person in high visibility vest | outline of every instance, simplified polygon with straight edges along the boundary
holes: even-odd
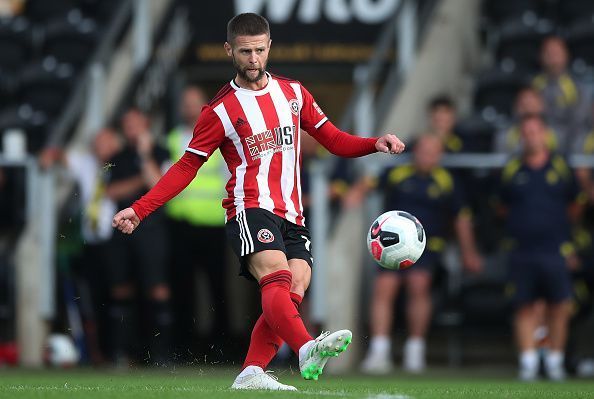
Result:
[[[196,269],[202,270],[207,276],[210,303],[209,308],[213,309],[213,323],[209,330],[212,336],[216,331],[226,331],[227,315],[224,304],[225,292],[225,280],[224,271],[226,246],[225,223],[225,210],[220,206],[225,194],[225,184],[228,178],[228,173],[221,153],[216,151],[201,170],[199,179],[195,179],[185,190],[167,204],[166,211],[169,218],[172,253],[172,270],[173,300],[176,317],[176,343],[181,349],[191,347],[193,331],[196,331],[194,301],[197,291],[194,276]],[[181,124],[172,129],[167,136],[167,145],[172,163],[182,157],[193,135],[193,128],[200,115],[202,107],[207,103],[204,91],[197,86],[188,86],[183,92],[180,111],[183,120]],[[186,349],[177,353],[188,353]]]

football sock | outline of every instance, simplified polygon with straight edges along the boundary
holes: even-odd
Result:
[[[149,362],[153,364],[161,364],[167,362],[169,359],[171,348],[171,329],[173,318],[170,307],[169,301],[151,300],[151,321],[153,329],[151,339],[151,358]]]
[[[249,366],[256,366],[265,369],[276,354],[283,341],[268,325],[262,313],[257,321],[252,331],[250,345],[243,366],[244,369]]]
[[[286,270],[281,270],[264,276],[259,282],[261,290],[263,315],[271,330],[275,333],[290,346],[296,354],[304,344],[313,339],[308,333],[290,295],[290,290],[292,279],[292,275],[290,271]]]
[[[243,366],[244,370],[251,366],[256,366],[265,369],[277,353],[283,341],[268,325],[263,315],[260,315],[252,331],[250,345]],[[297,311],[302,301],[302,297],[295,293],[290,293],[291,300]]]
[[[560,351],[556,351],[552,350],[546,354],[545,360],[547,368],[558,368],[563,367],[564,359],[564,353]]]

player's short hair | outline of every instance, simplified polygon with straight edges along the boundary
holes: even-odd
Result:
[[[268,21],[263,17],[254,13],[243,13],[237,15],[230,20],[227,25],[227,42],[232,43],[237,36],[255,36],[265,34],[270,37],[270,29]]]
[[[455,111],[456,107],[454,101],[449,96],[445,95],[439,95],[430,100],[429,104],[428,105],[428,112],[432,112],[439,108],[443,108],[442,107],[450,109],[451,111]]]

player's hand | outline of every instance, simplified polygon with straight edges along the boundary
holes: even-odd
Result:
[[[465,269],[469,272],[474,274],[483,271],[483,260],[479,253],[475,251],[470,250],[462,254],[462,259]]]
[[[388,153],[393,154],[398,154],[403,152],[405,148],[404,144],[399,138],[392,134],[386,134],[378,139],[375,146],[378,152]]]
[[[117,213],[114,217],[112,222],[112,226],[117,229],[126,234],[131,234],[134,230],[140,223],[140,220],[133,209],[129,207],[122,210]]]

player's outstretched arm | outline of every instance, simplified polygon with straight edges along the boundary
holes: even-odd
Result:
[[[140,219],[132,208],[125,208],[117,213],[114,217],[112,221],[112,226],[117,229],[126,234],[131,234],[134,230],[140,223]]]

